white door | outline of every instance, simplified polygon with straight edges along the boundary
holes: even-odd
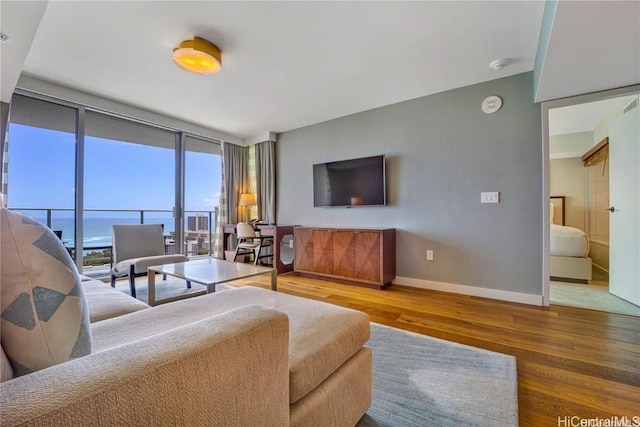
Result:
[[[610,207],[613,208],[610,217],[610,277],[609,290],[612,294],[640,306],[640,121],[640,106],[637,106],[612,122],[609,129],[610,187]]]

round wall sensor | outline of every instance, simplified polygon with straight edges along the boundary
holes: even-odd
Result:
[[[482,108],[483,112],[489,114],[493,113],[497,111],[501,108],[502,104],[502,101],[500,97],[496,96],[489,96],[484,100],[482,104]]]

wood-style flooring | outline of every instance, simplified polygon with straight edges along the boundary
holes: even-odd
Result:
[[[636,317],[558,306],[543,308],[480,298],[392,285],[387,290],[378,290],[287,274],[278,276],[278,290],[285,293],[327,302],[363,311],[369,314],[372,321],[438,338],[512,355],[517,359],[520,426],[547,426],[570,425],[558,423],[558,417],[603,418],[640,416],[640,318]],[[256,278],[235,284],[256,284]],[[265,278],[264,287],[269,287]]]

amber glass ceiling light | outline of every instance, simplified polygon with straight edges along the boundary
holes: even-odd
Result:
[[[183,41],[179,46],[173,50],[173,60],[181,67],[191,72],[199,74],[206,74],[219,72],[221,68],[221,53],[218,47],[206,40],[195,36],[192,40]]]

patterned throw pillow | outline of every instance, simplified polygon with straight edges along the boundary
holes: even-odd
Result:
[[[49,228],[27,216],[1,208],[0,213],[1,228],[0,241],[0,308],[1,344],[13,368],[13,373],[16,377],[76,358],[90,354],[92,347],[88,312],[82,285],[76,268],[64,245]]]

